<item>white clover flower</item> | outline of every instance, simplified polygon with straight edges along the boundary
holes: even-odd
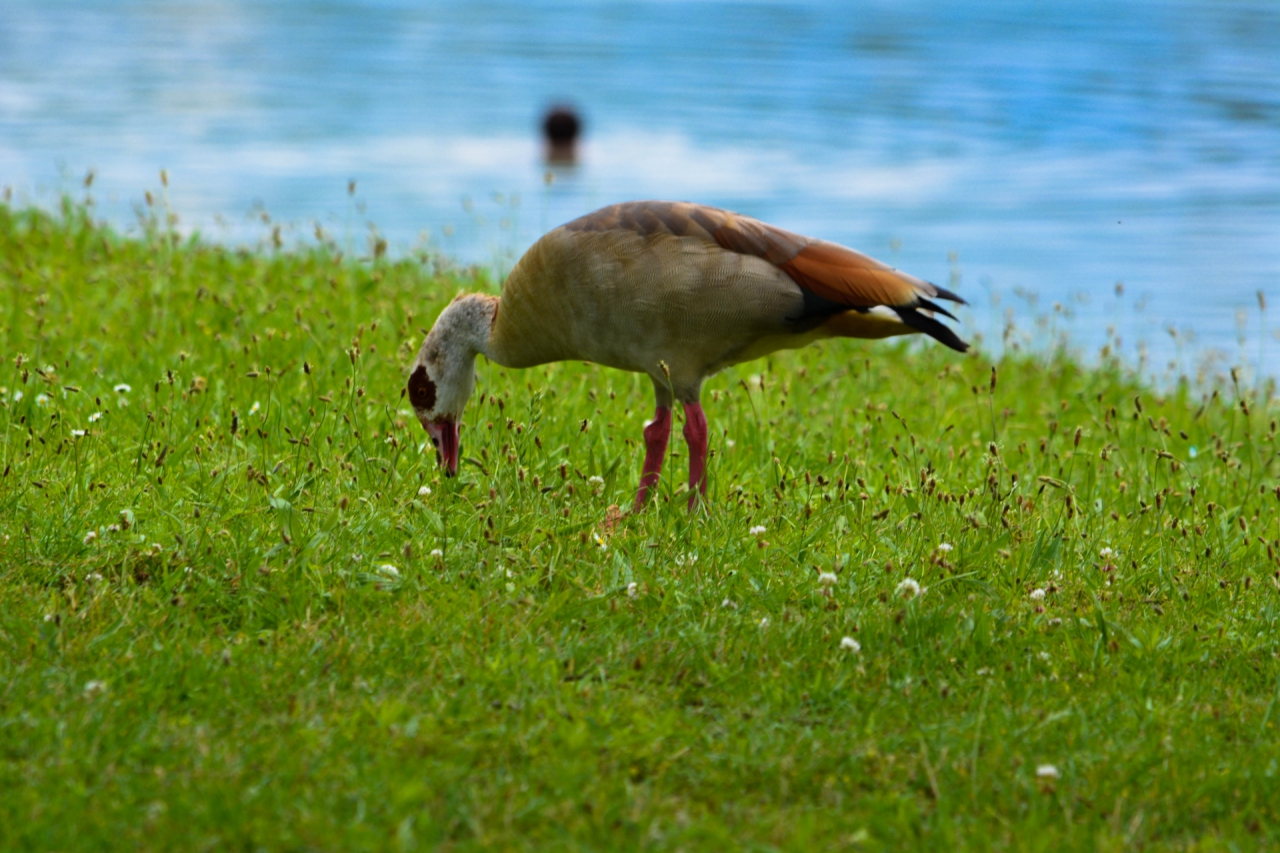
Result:
[[[423,497],[428,496],[433,492],[429,486],[423,485],[418,490],[418,496]]]
[[[633,599],[637,598],[639,594],[637,582],[632,582],[627,585],[626,592],[627,596]]]
[[[725,598],[722,602],[721,606],[723,610],[724,609],[736,610],[739,606],[729,598]]]
[[[1115,553],[1111,547],[1103,547],[1099,552],[1099,556],[1103,559],[1108,559],[1112,557]]]
[[[398,568],[391,564],[382,564],[376,567],[377,579],[375,583],[375,588],[382,590],[387,590],[393,588],[400,580],[400,573]]]
[[[763,535],[766,531],[766,527],[763,525],[752,526],[749,530],[749,535],[756,536]]]
[[[15,402],[21,401],[25,396],[22,390],[14,390],[12,399]]]
[[[836,574],[831,572],[820,572],[817,581],[820,586],[825,587],[830,587],[836,585],[838,582],[838,578]]]
[[[120,383],[115,385],[113,390],[117,393],[122,394],[131,392],[132,390],[131,386],[126,383]]]
[[[433,557],[442,558],[444,555],[442,550],[438,548],[430,550],[429,556]]]
[[[1039,659],[1044,662],[1047,663],[1051,661],[1051,655],[1046,651],[1040,651],[1038,654]]]
[[[97,572],[93,572],[86,575],[86,580],[88,583],[95,584],[100,582],[103,580],[103,576]]]
[[[54,621],[54,616],[51,612],[44,615],[43,620],[45,623]]]
[[[106,681],[96,680],[90,680],[85,685],[83,689],[83,693],[85,697],[91,699],[106,692],[108,688]]]
[[[937,546],[937,550],[941,552],[945,553],[949,552],[953,550],[953,546],[950,543],[942,542]]]
[[[860,643],[856,639],[846,636],[842,638],[840,645],[841,649],[848,650],[854,653],[860,653],[861,649]]]
[[[698,558],[697,554],[682,554],[677,556],[673,559],[677,565],[682,567],[687,565],[691,566],[697,563]]]
[[[736,444],[735,440],[731,439],[726,439],[725,443],[728,448],[733,448]]]
[[[1060,778],[1060,773],[1056,766],[1051,764],[1042,764],[1037,766],[1035,773],[1038,778],[1049,780],[1055,780]]]
[[[764,617],[758,622],[758,627],[762,630],[769,628],[770,621],[768,617]]]
[[[88,416],[88,422],[92,423],[96,422],[102,418],[104,413],[100,411],[99,412],[95,412]]]
[[[895,593],[905,598],[910,599],[914,598],[922,594],[922,589],[917,581],[911,578],[905,578],[896,586]]]
[[[603,477],[596,475],[594,475],[588,478],[588,483],[590,484],[603,486],[605,481]]]
[[[90,530],[83,536],[83,543],[88,546],[98,538],[98,534],[96,530]]]
[[[1029,598],[1033,601],[1039,602],[1044,600],[1046,594],[1044,589],[1040,588],[1036,588],[1029,593]]]
[[[69,432],[74,437],[83,437],[86,435],[86,431],[82,429],[74,429]]]
[[[248,413],[249,416],[255,415],[260,411],[261,407],[259,401],[254,401]]]
[[[50,401],[50,397],[46,394],[40,393],[35,399],[35,403],[39,406],[44,407],[48,405]]]

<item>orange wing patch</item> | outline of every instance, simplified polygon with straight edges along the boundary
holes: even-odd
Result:
[[[816,242],[803,248],[790,260],[779,265],[798,285],[832,301],[856,307],[869,307],[877,305],[898,306],[915,305],[920,294],[912,283],[889,267],[871,258],[833,243]]]

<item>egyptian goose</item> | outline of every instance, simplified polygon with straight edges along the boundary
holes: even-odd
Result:
[[[961,353],[969,346],[932,315],[954,316],[930,300],[937,298],[963,304],[961,297],[840,245],[799,235],[723,209],[682,202],[642,201],[609,206],[561,226],[542,237],[524,255],[507,278],[500,297],[478,294],[459,295],[440,315],[420,349],[406,385],[410,401],[433,442],[448,476],[456,473],[459,457],[459,420],[473,391],[477,353],[505,367],[522,368],[562,360],[583,360],[651,376],[657,409],[644,431],[646,454],[634,508],[640,509],[659,478],[672,425],[673,398],[683,403],[690,460],[690,507],[706,489],[707,422],[699,401],[703,380],[728,366],[829,337],[876,338],[923,332]]]

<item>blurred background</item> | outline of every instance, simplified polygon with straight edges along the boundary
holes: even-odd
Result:
[[[1061,335],[1092,356],[1105,344],[1158,380],[1235,365],[1280,373],[1280,343],[1257,299],[1262,290],[1280,307],[1280,5],[1271,0],[1008,2],[535,2],[127,2],[0,1],[0,180],[17,204],[53,206],[64,192],[83,198],[86,173],[99,216],[134,229],[148,190],[177,216],[177,229],[222,242],[292,245],[323,239],[362,256],[382,239],[392,257],[424,252],[491,268],[500,277],[544,230],[604,204],[638,198],[686,199],[725,206],[797,231],[847,244],[960,292],[973,303],[965,324],[993,352],[1005,344],[1045,348]],[[553,105],[572,106],[582,133],[573,162],[549,162],[542,121]]]

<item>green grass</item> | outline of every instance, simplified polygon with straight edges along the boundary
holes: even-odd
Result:
[[[432,318],[457,291],[497,285],[407,262],[343,260],[332,248],[242,251],[174,238],[156,225],[129,239],[107,231],[70,203],[57,215],[0,207],[3,366],[0,371],[0,847],[24,850],[737,849],[1254,848],[1280,838],[1276,425],[1266,400],[1181,385],[1158,395],[1111,360],[1088,370],[1064,355],[1016,356],[993,362],[928,344],[832,342],[733,369],[709,381],[704,398],[712,430],[709,503],[691,515],[682,496],[687,457],[676,441],[658,502],[609,528],[609,505],[629,506],[641,465],[640,431],[653,406],[647,378],[574,363],[514,372],[483,363],[465,422],[462,477],[444,480],[401,394],[405,369]],[[927,589],[910,600],[898,586],[909,577]]]

